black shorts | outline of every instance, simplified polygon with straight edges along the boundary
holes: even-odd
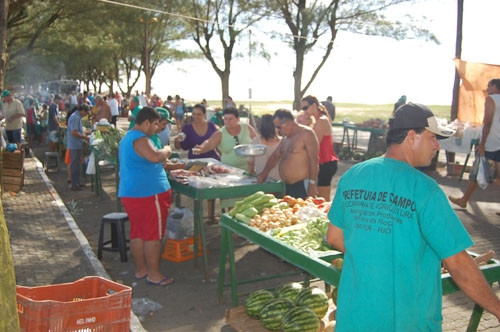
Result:
[[[335,160],[336,161],[332,161],[324,163],[319,165],[319,170],[317,184],[319,186],[329,186],[331,185],[331,181],[337,170],[337,161]]]
[[[17,129],[15,130],[6,130],[7,138],[8,142],[11,143],[21,143],[22,141],[21,133],[21,129]]]
[[[285,184],[286,188],[286,194],[295,198],[300,198],[304,199],[308,196],[306,187],[305,186],[305,182],[306,181],[302,180],[292,184]]]
[[[498,151],[489,152],[491,151],[485,151],[485,157],[490,160],[492,160],[496,162],[500,162],[500,150],[496,150]]]

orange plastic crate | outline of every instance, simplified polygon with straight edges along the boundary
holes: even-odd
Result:
[[[165,249],[162,255],[164,259],[175,262],[183,262],[194,258],[194,238],[188,238],[181,240],[167,239]],[[198,256],[202,256],[202,251],[201,240],[199,237],[198,242]]]
[[[71,283],[32,287],[17,286],[17,305],[21,331],[37,332],[46,331],[56,332],[65,331],[95,331],[129,332],[130,326],[131,297],[132,291],[130,287],[96,276],[83,278]]]

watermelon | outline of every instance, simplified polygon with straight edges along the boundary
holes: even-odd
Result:
[[[260,319],[264,327],[270,330],[275,331],[280,330],[281,325],[282,317],[287,311],[294,307],[294,303],[288,299],[274,299],[265,304],[260,311]]]
[[[307,307],[316,313],[319,319],[323,318],[329,308],[328,298],[324,291],[316,287],[312,287],[310,288],[306,288],[300,292],[296,299],[295,305]]]
[[[332,300],[335,305],[337,304],[338,291],[338,287],[335,287],[332,291],[331,298],[332,296]]]
[[[291,309],[284,314],[281,324],[281,328],[283,332],[319,332],[321,327],[320,319],[317,316],[310,308],[298,306]]]
[[[285,298],[289,299],[293,302],[295,302],[297,296],[304,288],[301,283],[293,282],[288,282],[290,283],[285,283],[279,286],[274,290],[274,294],[276,298]]]
[[[254,318],[259,319],[260,315],[260,311],[265,304],[271,300],[274,299],[274,295],[270,291],[264,290],[258,290],[251,293],[247,298],[245,302],[245,310],[248,316]]]

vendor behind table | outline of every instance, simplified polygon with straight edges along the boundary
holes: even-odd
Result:
[[[221,154],[221,160],[224,164],[238,168],[248,172],[249,170],[249,166],[246,157],[235,155],[234,147],[241,144],[250,144],[253,138],[256,137],[256,131],[252,126],[245,123],[241,123],[239,117],[238,109],[231,107],[223,109],[224,126],[215,132],[207,139],[204,142],[193,147],[193,150],[199,155],[217,148]]]

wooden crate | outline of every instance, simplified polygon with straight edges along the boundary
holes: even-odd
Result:
[[[17,192],[21,190],[24,183],[24,169],[3,169],[2,174],[1,183],[3,192]]]
[[[238,332],[265,332],[270,331],[264,327],[260,321],[260,320],[251,318],[247,315],[243,306],[232,308],[226,310],[226,323]],[[331,299],[329,301],[330,307],[326,315],[321,321],[321,332],[333,332],[335,328],[335,314],[336,308]]]
[[[23,169],[24,159],[24,150],[19,151],[19,150],[14,151],[16,152],[9,152],[4,150],[2,153],[2,168],[5,169]]]

